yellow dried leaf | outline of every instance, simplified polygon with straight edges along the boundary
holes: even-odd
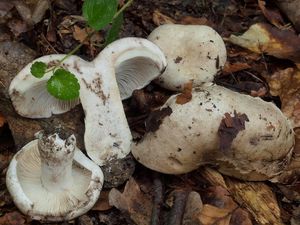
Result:
[[[155,10],[153,14],[152,19],[155,25],[159,26],[165,24],[172,24],[176,23],[176,21],[170,17],[163,14],[157,10]]]
[[[294,33],[288,30],[281,30],[268,24],[264,23],[258,23],[253,25],[241,36],[232,35],[227,39],[232,43],[248,49],[254,52],[259,53],[265,53],[274,56],[278,58],[288,59],[293,61],[296,63],[300,63],[300,57],[299,53],[300,49],[300,38]]]

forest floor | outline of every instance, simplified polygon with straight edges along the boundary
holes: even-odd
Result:
[[[227,51],[227,62],[223,70],[215,79],[215,83],[239,92],[274,102],[293,122],[295,133],[300,125],[300,82],[297,65],[300,60],[300,39],[297,35],[298,31],[275,3],[270,3],[266,1],[244,0],[135,0],[124,14],[124,20],[119,38],[132,36],[146,38],[157,26],[168,23],[191,25],[207,25],[213,27],[225,40]],[[154,224],[216,225],[287,224],[300,225],[300,201],[298,176],[300,167],[295,166],[287,172],[288,176],[282,179],[280,183],[264,182],[250,182],[238,180],[221,174],[213,167],[202,167],[190,173],[176,176],[166,175],[149,170],[136,162],[135,171],[128,181],[117,187],[104,189],[98,202],[88,213],[71,221],[53,224],[100,225],[117,225],[136,224],[141,225]],[[86,24],[81,15],[82,1],[70,0],[61,0],[51,1],[51,7],[36,13],[41,17],[37,23],[29,24],[32,15],[22,8],[18,10],[17,5],[33,10],[38,0],[20,1],[13,4],[9,1],[0,1],[0,42],[19,42],[34,50],[38,56],[60,53],[68,53],[85,38]],[[32,220],[17,210],[6,188],[5,176],[10,160],[17,150],[9,126],[3,112],[0,119],[0,225],[48,224]],[[131,130],[141,135],[146,132],[144,123],[149,114],[163,104],[172,93],[152,83],[142,90],[135,92],[132,98],[123,102]],[[257,35],[267,35],[274,43],[266,43],[257,49],[250,44],[242,46],[233,43],[230,35],[242,35],[252,24],[263,24],[266,33]],[[93,59],[101,50],[101,44],[104,40],[106,29],[95,34],[76,54],[87,60]],[[293,159],[297,159],[298,144],[297,140]],[[112,191],[113,200],[108,197]],[[120,0],[120,5],[125,3]]]

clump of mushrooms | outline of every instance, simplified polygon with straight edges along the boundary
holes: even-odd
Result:
[[[73,134],[65,140],[61,139],[58,134],[46,135],[40,133],[39,138],[25,145],[13,158],[8,168],[6,179],[6,184],[16,206],[25,214],[29,215],[34,219],[46,221],[60,221],[72,219],[85,213],[92,208],[99,197],[103,182],[103,175],[101,169],[93,162],[86,157],[76,146],[75,136]]]
[[[165,24],[153,30],[148,39],[160,47],[166,56],[168,65],[164,73],[157,80],[158,84],[165,88],[176,91],[184,90],[184,84],[192,82],[194,87],[201,85],[207,82],[211,82],[214,80],[214,76],[220,71],[225,64],[227,58],[225,45],[220,35],[215,30],[208,26],[200,25],[185,25]]]
[[[130,152],[131,141],[132,137],[125,115],[121,100],[129,98],[134,90],[142,88],[148,84],[165,70],[166,62],[164,55],[160,49],[154,44],[146,39],[138,38],[124,38],[114,42],[109,45],[91,62],[87,62],[76,56],[71,56],[63,62],[62,67],[68,70],[76,76],[79,81],[80,87],[80,98],[72,101],[64,101],[56,99],[49,94],[46,89],[46,82],[50,79],[51,73],[46,74],[42,79],[38,79],[31,75],[30,68],[34,62],[41,61],[51,66],[59,62],[66,55],[52,55],[44,56],[35,60],[20,71],[11,83],[9,91],[12,102],[17,112],[24,117],[35,118],[46,118],[54,114],[64,113],[79,103],[80,100],[85,113],[85,129],[84,140],[87,153],[97,165],[104,165],[108,160],[123,158]]]
[[[164,25],[154,30],[150,35],[149,39],[160,46],[166,55],[168,66],[165,72],[158,80],[163,87],[173,90],[177,89],[182,90],[186,84],[192,81],[194,88],[191,94],[191,99],[183,104],[177,100],[181,95],[172,95],[162,108],[149,117],[146,122],[157,121],[154,117],[157,115],[161,120],[155,129],[145,135],[132,149],[133,156],[142,164],[149,168],[163,173],[174,174],[180,174],[189,172],[203,165],[210,164],[216,166],[222,173],[246,180],[264,180],[269,179],[281,173],[283,169],[289,163],[294,145],[294,133],[290,122],[275,105],[253,97],[237,93],[220,86],[210,83],[220,68],[226,63],[226,52],[225,45],[220,36],[210,28],[202,26]],[[202,30],[208,34],[204,37],[195,35]],[[180,43],[187,43],[179,48]]]

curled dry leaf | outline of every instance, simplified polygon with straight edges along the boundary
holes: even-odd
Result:
[[[112,207],[109,203],[109,191],[101,191],[100,197],[99,198],[95,205],[93,206],[92,210],[99,211],[105,211],[111,209]]]
[[[193,82],[188,82],[190,83],[184,84],[184,87],[182,93],[177,96],[176,99],[176,103],[179,104],[183,105],[184,104],[190,101],[191,101],[192,97],[192,92]]]
[[[300,63],[300,38],[294,33],[290,31],[286,30],[281,30],[268,24],[264,23],[258,23],[251,26],[243,35],[239,36],[232,35],[227,39],[232,43],[248,49],[254,52],[259,53],[265,53],[274,56],[278,58],[287,59],[291,60],[297,64]]]
[[[271,77],[265,77],[269,85],[270,89],[270,93],[274,96],[279,96],[282,104],[281,109],[284,114],[289,118],[290,118],[293,123],[293,127],[300,127],[300,70],[293,68],[289,68],[275,72]]]
[[[123,193],[119,192],[118,190],[114,188],[110,191],[109,196],[109,203],[119,209],[119,210],[127,212],[132,220],[137,224],[142,225],[149,225],[151,216],[152,208],[152,201],[146,194],[142,192],[137,182],[132,178],[126,183]]]
[[[262,11],[264,15],[270,23],[271,23],[278,28],[282,29],[283,27],[284,29],[284,22],[283,18],[280,13],[280,11],[276,8],[270,8],[266,7],[266,1],[264,0],[258,0],[258,5],[259,7]]]
[[[203,206],[203,210],[200,212],[199,217],[200,224],[207,225],[212,225],[216,224],[221,225],[252,225],[249,213],[242,209],[235,203],[227,190],[219,186],[215,186],[210,188],[206,190],[208,194],[203,201],[207,203]]]

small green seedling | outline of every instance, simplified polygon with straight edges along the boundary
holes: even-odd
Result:
[[[123,21],[123,12],[134,0],[128,0],[124,5],[118,12],[118,0],[85,0],[82,7],[83,15],[87,22],[87,23],[94,31],[88,35],[86,39],[90,38],[95,32],[100,30],[111,24],[111,27],[107,33],[105,40],[104,47],[117,39],[119,31],[122,25]],[[70,52],[61,60],[54,66],[48,69],[48,65],[46,63],[38,61],[34,63],[31,67],[31,73],[34,77],[38,78],[42,78],[46,73],[52,73],[51,77],[47,83],[47,89],[50,94],[56,98],[62,100],[71,100],[75,99],[79,97],[80,86],[78,81],[75,75],[67,70],[62,68],[60,65],[64,60],[78,51],[85,41],[84,41]]]

